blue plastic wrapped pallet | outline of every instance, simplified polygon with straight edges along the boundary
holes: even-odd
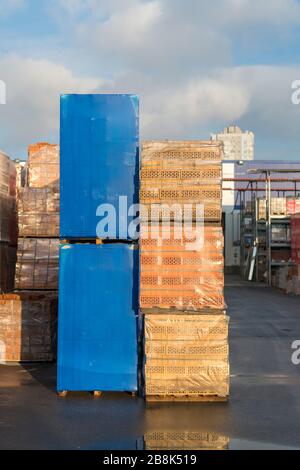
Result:
[[[72,95],[61,95],[60,166],[60,195],[61,201],[60,236],[65,239],[78,238],[95,238],[97,234],[96,228],[103,217],[107,215],[107,204],[113,206],[116,216],[116,230],[110,227],[106,237],[104,233],[100,238],[123,239],[130,239],[127,229],[125,202],[128,208],[138,202],[139,186],[139,104],[138,97],[134,95]],[[122,198],[121,204],[123,209],[119,209],[120,197]],[[124,219],[125,224],[119,224]]]
[[[138,356],[137,345],[138,281],[138,251],[136,245],[116,243],[99,245],[98,244],[62,244],[60,250],[59,303],[58,355],[58,391],[137,391],[138,386],[137,371]]]

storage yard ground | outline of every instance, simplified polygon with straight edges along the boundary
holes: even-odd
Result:
[[[291,359],[293,341],[300,340],[300,304],[299,297],[288,296],[263,284],[251,284],[231,275],[226,281],[226,298],[230,318],[231,394],[229,403],[202,403],[180,404],[164,403],[147,406],[142,398],[134,398],[124,393],[107,393],[101,398],[94,398],[86,394],[72,395],[60,399],[56,394],[56,366],[52,364],[0,365],[0,441],[2,449],[134,449],[141,446],[142,437],[147,432],[160,431],[197,432],[213,436],[220,435],[229,439],[229,449],[244,448],[300,448],[300,366],[293,365]]]

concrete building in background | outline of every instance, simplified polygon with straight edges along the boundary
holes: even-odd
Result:
[[[235,126],[229,126],[224,129],[221,133],[211,134],[211,139],[221,141],[224,143],[224,160],[228,160],[247,161],[254,159],[254,133],[249,131],[243,132],[239,127]]]

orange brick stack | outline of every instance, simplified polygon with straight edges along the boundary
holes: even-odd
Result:
[[[54,359],[56,354],[57,296],[58,280],[59,244],[59,146],[50,144],[41,143],[29,146],[28,162],[26,168],[25,187],[18,188],[17,202],[18,210],[18,228],[19,233],[15,274],[15,293],[3,295],[0,300],[0,345],[2,361],[46,361]],[[15,339],[12,343],[9,338]]]
[[[140,197],[141,206],[140,267],[140,305],[144,318],[144,342],[145,346],[144,363],[145,394],[148,401],[191,400],[226,400],[229,392],[228,327],[224,298],[224,279],[223,236],[221,224],[221,170],[222,148],[218,142],[144,142],[142,149],[141,186]],[[193,207],[188,216],[191,232],[186,232],[186,225],[180,222],[181,212],[169,210],[169,205],[193,203]],[[204,206],[204,227],[196,218],[196,204]],[[159,204],[164,204],[163,210],[159,213]],[[170,218],[170,224],[166,223],[166,217]]]
[[[179,310],[187,310],[196,311],[200,309],[224,309],[223,239],[222,227],[206,226],[198,232],[201,237],[203,232],[204,242],[203,247],[194,250],[191,243],[183,234],[181,239],[174,239],[174,226],[171,226],[170,236],[165,233],[169,230],[159,226],[159,238],[149,238],[151,227],[142,224],[140,242],[141,250],[140,303],[141,309],[147,309],[155,307],[164,308],[175,308]],[[195,226],[192,233],[197,233]]]
[[[20,293],[8,294],[0,295],[0,358],[1,362],[27,361],[51,361],[55,358],[56,342],[56,327],[57,305],[56,296],[51,293],[43,294],[35,292],[22,292]]]

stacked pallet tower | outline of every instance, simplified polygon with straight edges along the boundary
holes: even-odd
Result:
[[[16,251],[16,172],[14,162],[5,154],[0,151],[0,293],[4,293],[13,289],[14,277],[14,271]]]
[[[119,208],[119,196],[127,197],[128,207],[138,202],[139,151],[138,118],[138,98],[132,95],[63,95],[61,100],[61,197],[59,303],[58,354],[58,367],[57,388],[59,395],[64,396],[71,391],[93,392],[95,397],[106,391],[127,391],[136,394],[138,381],[137,370],[138,357],[137,346],[138,284],[138,245],[130,238],[127,228],[127,208],[123,217]]]
[[[26,181],[26,185],[18,190],[17,202],[18,208],[18,245],[15,281],[15,288],[21,290],[54,291],[58,289],[58,262],[59,238],[59,146],[45,143],[29,145]]]
[[[55,145],[42,143],[29,146],[26,183],[24,187],[17,187],[18,236],[17,257],[15,276],[14,291],[1,297],[1,319],[6,326],[1,330],[0,339],[2,343],[2,359],[7,362],[53,361],[56,357],[58,264],[59,192],[58,188],[59,168],[59,148]]]
[[[217,142],[186,142],[163,141],[159,142],[144,142],[142,148],[140,200],[141,204],[140,273],[140,306],[144,319],[144,381],[146,401],[227,401],[229,393],[228,326],[224,298],[224,277],[223,234],[221,224],[221,174],[222,146]],[[166,208],[174,204],[192,204],[192,209],[183,224],[180,212],[173,212],[168,223],[170,212]],[[203,208],[204,220],[197,220],[197,207]],[[191,233],[186,234],[184,227],[187,220],[192,224]],[[164,204],[158,217],[156,209],[159,204]],[[182,227],[182,233],[178,232],[178,227]]]
[[[290,269],[288,283],[287,292],[296,295],[300,295],[300,201],[298,201],[297,208],[291,216],[291,256],[295,266],[291,266]]]

